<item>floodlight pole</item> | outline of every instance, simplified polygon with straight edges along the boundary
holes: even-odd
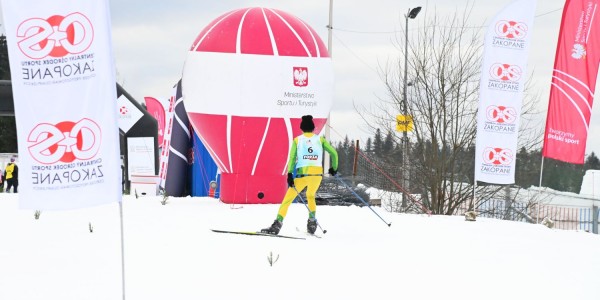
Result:
[[[328,29],[328,48],[329,56],[332,57],[332,23],[333,13],[332,15],[333,9],[333,0],[330,0],[329,5],[329,23],[327,27]]]
[[[329,22],[327,27],[328,29],[328,53],[331,60],[332,58],[332,30],[333,8],[333,0],[329,0]],[[326,140],[330,142],[330,128],[331,114],[329,113],[324,129],[325,131],[324,135]],[[329,155],[326,151],[324,154],[323,166],[325,175],[330,166],[330,162]]]
[[[410,149],[408,135],[408,128],[407,87],[408,84],[407,79],[408,57],[408,23],[409,19],[415,19],[422,7],[417,7],[409,10],[405,16],[405,48],[404,67],[403,90],[403,98],[402,107],[404,118],[406,124],[404,128],[402,141],[403,145],[402,158],[402,169],[403,187],[406,191],[410,191],[410,180],[409,182],[410,173],[408,161]],[[402,193],[402,209],[406,210],[408,201],[406,193]]]

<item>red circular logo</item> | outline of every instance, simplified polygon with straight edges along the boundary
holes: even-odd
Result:
[[[513,81],[513,82],[517,81],[521,78],[522,74],[522,70],[519,66],[515,65],[496,63],[491,66],[490,70],[490,74],[492,78],[497,80],[504,81]]]
[[[93,41],[94,35],[93,27],[91,22],[87,17],[80,13],[73,13],[66,16],[61,16],[55,15],[47,19],[35,18],[29,19],[18,25],[17,32],[17,44],[22,53],[26,56],[32,59],[41,59],[49,56],[57,58],[63,57],[69,54],[77,54],[86,51],[91,45]]]
[[[512,151],[510,149],[496,148],[489,147],[484,150],[483,157],[484,162],[488,164],[499,165],[510,165],[513,159]]]
[[[499,36],[510,39],[523,39],[527,36],[528,28],[526,24],[521,22],[501,20],[496,25],[496,32]]]
[[[82,160],[88,160],[94,157],[99,151],[101,142],[101,128],[93,121],[89,119],[83,119],[76,123],[69,121],[64,121],[54,125],[46,123],[38,124],[30,133],[28,137],[28,142],[30,145],[28,149],[33,159],[42,164],[52,164],[57,162],[70,163],[77,159]]]
[[[515,108],[511,107],[499,106],[492,105],[487,108],[486,112],[486,116],[488,121],[505,124],[514,124],[517,119],[517,113]]]

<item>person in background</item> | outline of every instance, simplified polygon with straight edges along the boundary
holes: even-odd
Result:
[[[6,189],[6,193],[10,192],[11,187],[15,187],[13,189],[13,193],[18,193],[18,167],[15,162],[15,158],[11,158],[10,163],[8,163],[4,171],[4,177],[7,184]]]
[[[3,192],[4,190],[4,177],[2,169],[0,169],[0,192]]]
[[[315,127],[312,115],[304,115],[302,119],[300,127],[303,132],[302,134],[294,138],[291,148],[288,163],[288,176],[287,181],[289,187],[279,208],[277,216],[273,224],[269,227],[261,230],[262,233],[278,234],[281,228],[289,207],[299,193],[306,189],[306,195],[309,211],[309,217],[307,223],[307,230],[310,234],[314,234],[317,228],[316,213],[316,193],[321,184],[323,173],[323,161],[324,151],[329,152],[331,159],[331,167],[328,171],[333,177],[337,173],[338,163],[338,156],[336,151],[324,137],[312,133]],[[294,178],[294,170],[296,174]]]

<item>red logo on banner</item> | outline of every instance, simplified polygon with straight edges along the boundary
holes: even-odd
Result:
[[[76,159],[83,160],[89,160],[96,156],[100,148],[101,142],[101,129],[97,123],[89,119],[83,119],[76,123],[69,121],[65,121],[54,125],[46,123],[38,124],[30,133],[27,140],[30,145],[28,149],[33,159],[42,164],[51,164],[59,162],[70,163]]]
[[[496,32],[500,38],[501,37],[511,39],[523,39],[527,37],[528,28],[525,23],[512,21],[503,20],[496,23]]]
[[[496,63],[491,66],[490,70],[490,74],[493,79],[503,81],[511,81],[516,82],[521,78],[522,74],[522,70],[519,66],[515,65]]]
[[[497,148],[493,148],[489,147],[484,150],[483,157],[484,162],[488,164],[499,165],[504,165],[502,166],[510,165],[513,159],[512,151],[509,149]]]
[[[80,13],[73,13],[66,16],[53,16],[47,19],[35,18],[29,19],[21,23],[17,29],[17,43],[19,48],[24,55],[32,59],[41,59],[49,56],[58,58],[63,57],[69,54],[76,54],[84,52],[91,46],[94,36],[94,30],[91,22],[87,17]]]
[[[486,113],[487,121],[499,123],[512,124],[516,122],[517,117],[517,113],[516,109],[512,107],[508,107],[491,105],[487,107]]]
[[[294,84],[295,86],[304,87],[308,85],[308,68],[304,67],[293,67],[293,74]]]

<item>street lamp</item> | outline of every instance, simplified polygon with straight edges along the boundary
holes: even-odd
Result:
[[[328,49],[329,56],[332,60],[332,32],[333,10],[333,0],[329,0],[329,24],[327,25],[328,31],[328,45],[327,49]],[[325,136],[326,140],[330,141],[330,129],[331,115],[329,112],[327,119],[324,130],[325,130]],[[330,166],[330,162],[329,155],[326,151],[324,154],[323,165],[324,170],[327,171]]]
[[[409,9],[407,14],[405,16],[405,55],[404,68],[403,91],[403,102],[402,104],[403,114],[405,117],[405,121],[408,121],[407,116],[408,116],[407,101],[407,84],[408,86],[407,77],[408,53],[408,19],[415,19],[418,14],[421,10],[421,7],[416,7],[412,9]],[[406,191],[409,191],[409,181],[410,171],[408,170],[409,148],[409,142],[407,133],[408,129],[408,125],[404,128],[403,135],[403,151],[402,168],[403,186]],[[402,193],[402,208],[406,210],[407,204],[407,197],[406,193]]]

